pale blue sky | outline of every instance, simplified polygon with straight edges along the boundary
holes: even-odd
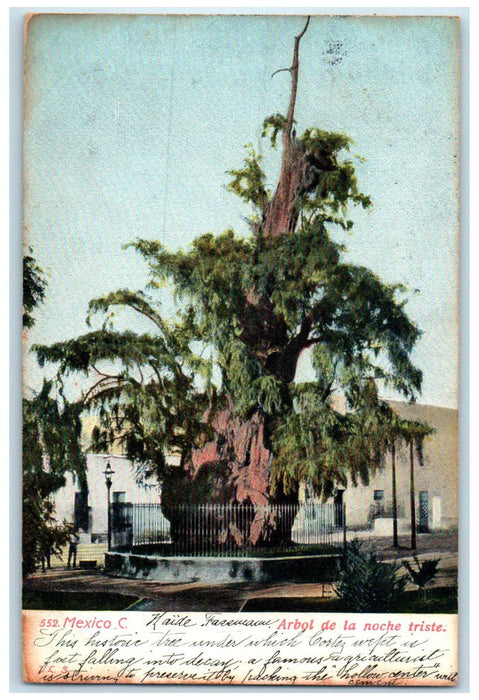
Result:
[[[302,17],[286,16],[43,15],[31,20],[26,48],[25,167],[25,227],[39,263],[49,274],[48,300],[39,310],[30,341],[48,343],[84,333],[88,299],[121,287],[142,288],[146,271],[133,252],[121,250],[122,244],[139,236],[157,238],[173,248],[186,246],[196,236],[207,231],[218,233],[231,226],[243,232],[246,209],[225,188],[227,170],[240,164],[248,141],[258,148],[262,120],[273,112],[286,112],[290,86],[288,73],[271,74],[291,63],[293,37],[305,24]],[[411,290],[407,309],[424,333],[413,356],[424,372],[422,402],[452,407],[457,405],[458,183],[459,28],[453,18],[315,16],[301,44],[300,84],[296,114],[299,132],[310,126],[345,132],[357,142],[353,151],[367,158],[357,169],[362,190],[372,196],[374,208],[369,214],[353,209],[354,233],[346,238],[352,261],[369,266],[388,282],[403,282]],[[27,362],[27,384],[39,383],[34,362]],[[276,161],[268,171],[273,185]],[[263,151],[267,163],[269,152],[265,143]]]

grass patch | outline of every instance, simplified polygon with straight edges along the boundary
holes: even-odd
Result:
[[[405,594],[407,610],[401,608],[400,612],[421,613],[447,614],[451,613],[456,614],[458,611],[458,594],[457,587],[439,587],[427,589],[425,599],[420,591],[408,592]]]
[[[35,590],[27,590],[23,590],[22,605],[23,610],[57,610],[61,611],[70,610],[107,610],[116,611],[124,610],[140,599],[136,596],[131,596],[100,592],[70,592]]]
[[[252,598],[246,601],[242,608],[242,612],[306,612],[329,613],[351,612],[343,602],[336,598],[304,597],[279,597],[277,598]],[[439,587],[428,589],[425,598],[420,591],[408,591],[403,594],[398,602],[398,607],[394,612],[403,613],[414,613],[453,614],[457,613],[458,606],[457,587]]]

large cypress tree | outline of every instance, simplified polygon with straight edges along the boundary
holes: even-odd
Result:
[[[295,40],[290,74],[292,91],[286,116],[276,114],[264,120],[263,137],[282,152],[281,170],[275,191],[268,190],[261,157],[249,146],[243,164],[230,172],[229,189],[251,206],[250,234],[243,238],[230,229],[219,235],[203,234],[186,250],[169,251],[157,241],[139,240],[130,245],[146,260],[151,278],[146,292],[124,289],[90,302],[91,314],[105,313],[104,326],[78,338],[36,349],[40,362],[58,362],[61,375],[78,370],[93,379],[82,399],[84,407],[97,411],[98,421],[93,437],[98,449],[120,439],[131,458],[146,471],[155,472],[163,484],[163,506],[168,517],[175,503],[226,502],[261,504],[297,501],[299,482],[307,481],[318,495],[329,496],[334,485],[367,482],[388,448],[387,428],[392,412],[378,397],[378,381],[413,400],[421,389],[421,374],[409,358],[420,332],[406,314],[403,286],[384,284],[371,270],[346,262],[344,246],[333,240],[334,229],[352,230],[347,208],[354,204],[368,209],[371,200],[358,189],[353,158],[348,157],[350,137],[309,127],[298,136],[295,111],[299,72],[299,48],[310,19]],[[110,313],[117,307],[131,308],[151,324],[151,332],[116,331]],[[294,383],[299,357],[310,348],[315,380],[304,384]],[[178,311],[175,319],[165,319],[161,312],[161,293],[166,284],[174,291]],[[260,545],[276,536],[259,518],[248,533],[251,544]],[[165,457],[171,450],[181,453],[181,467],[168,468]],[[343,394],[348,410],[340,410],[334,396]]]

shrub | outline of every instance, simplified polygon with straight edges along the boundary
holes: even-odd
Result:
[[[418,557],[414,555],[415,570],[408,560],[403,560],[403,565],[407,571],[410,579],[422,592],[425,596],[425,586],[434,579],[437,573],[438,565],[441,559],[430,559],[419,561]]]
[[[347,609],[352,612],[369,612],[373,613],[392,612],[397,608],[408,581],[408,577],[397,574],[401,564],[380,562],[374,552],[366,552],[357,539],[347,544],[338,563],[337,581],[334,586],[334,590]]]

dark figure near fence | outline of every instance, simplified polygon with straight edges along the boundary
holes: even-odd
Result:
[[[77,528],[70,534],[67,568],[73,567],[74,569],[76,566],[77,553],[78,545],[80,540]]]
[[[45,573],[46,569],[51,569],[51,550],[47,550],[42,553],[41,558],[41,568],[43,573]]]
[[[40,557],[42,573],[46,571],[46,569],[51,569],[51,557],[54,552],[54,548],[55,542],[54,534],[51,529],[47,528],[43,535],[41,539],[40,546]]]

